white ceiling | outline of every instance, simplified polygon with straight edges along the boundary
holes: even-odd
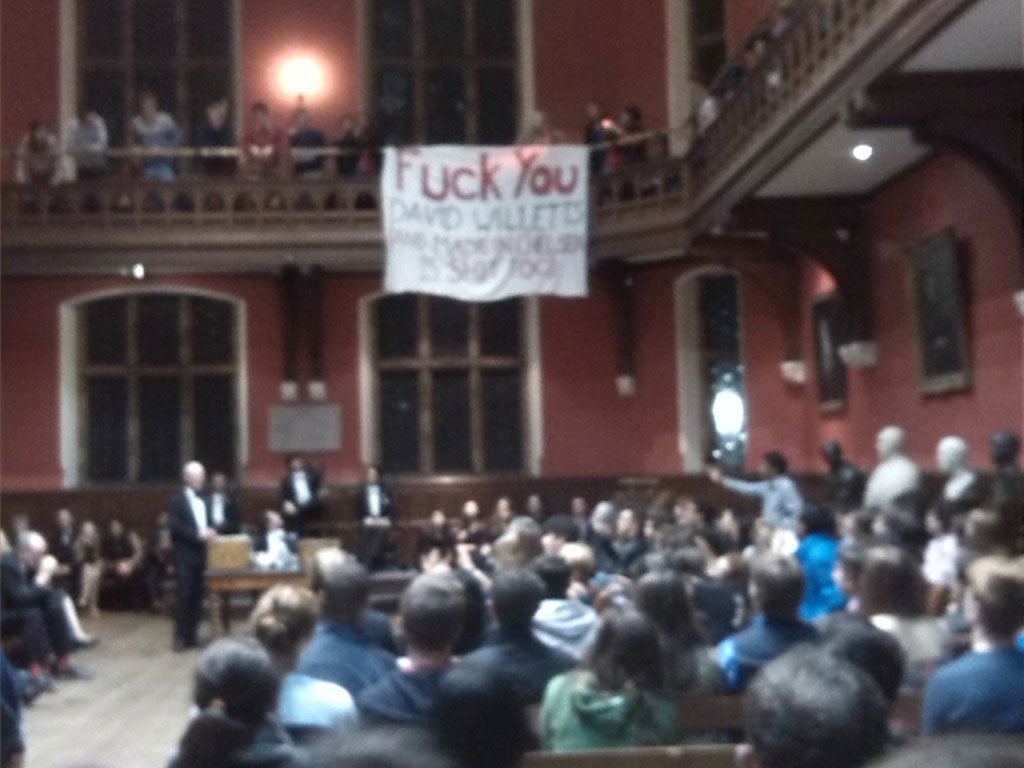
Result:
[[[850,129],[838,120],[811,142],[756,192],[759,197],[860,194],[869,192],[922,158],[928,151],[927,147],[915,144],[908,129]],[[999,69],[1018,69],[1024,66],[1024,20],[1022,0],[978,0],[899,67],[904,72]],[[875,154],[866,162],[859,162],[850,155],[850,150],[858,143],[872,144]]]
[[[915,54],[907,60],[901,69],[908,72],[922,71],[1005,69],[1021,68],[1024,63],[1024,4],[1020,0],[979,0]]]
[[[854,130],[837,121],[790,162],[756,193],[760,197],[781,197],[815,195],[850,195],[867,193],[880,185],[889,178],[923,158],[930,149],[914,142],[908,129],[875,128]],[[854,159],[851,154],[852,148],[861,143],[871,144],[874,154],[865,163]]]

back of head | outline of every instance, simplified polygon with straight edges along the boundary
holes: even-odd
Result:
[[[514,630],[526,630],[530,628],[532,618],[545,594],[545,584],[537,574],[525,568],[506,568],[497,572],[492,583],[491,598],[495,618],[502,627]]]
[[[975,561],[968,567],[969,610],[977,624],[992,638],[1010,641],[1024,624],[1024,561],[989,555]]]
[[[1016,462],[1018,456],[1020,451],[1020,436],[1011,430],[1001,430],[994,433],[991,438],[990,448],[993,461],[999,466],[1010,465]]]
[[[784,454],[779,451],[772,450],[764,454],[763,460],[766,466],[776,475],[784,475],[788,470],[788,462]]]
[[[752,596],[759,611],[769,618],[780,620],[791,620],[795,619],[805,591],[805,577],[800,563],[793,557],[776,554],[766,554],[757,558],[753,563],[751,569]]]
[[[908,552],[896,546],[877,546],[867,550],[859,584],[859,594],[861,602],[861,613],[866,616],[885,614],[910,617],[922,614],[924,610],[924,582],[918,565]]]
[[[465,620],[466,604],[465,588],[455,576],[447,572],[430,572],[416,577],[403,594],[400,603],[400,613],[404,629],[410,648],[424,652],[448,652],[460,635]]]
[[[556,514],[544,521],[542,528],[544,534],[553,534],[559,538],[567,542],[575,542],[578,538],[578,529],[576,524],[571,516],[564,514]]]
[[[280,679],[270,656],[254,639],[222,638],[209,647],[200,658],[195,671],[193,699],[199,713],[191,720],[179,746],[178,764],[192,768],[213,768],[227,765],[231,757],[250,744],[258,728],[277,707]]]
[[[656,628],[650,620],[637,610],[629,608],[613,608],[604,614],[592,649],[586,664],[595,675],[599,688],[608,691],[617,691],[629,685],[648,690],[661,690],[665,685],[662,652]]]
[[[408,727],[382,727],[384,728],[361,729],[354,733],[349,730],[339,732],[319,745],[308,764],[313,768],[461,768],[458,762],[442,750],[433,734],[423,729]]]
[[[321,612],[324,619],[335,623],[352,625],[358,623],[365,609],[369,597],[370,583],[369,575],[365,567],[351,559],[330,558],[319,567],[319,585],[323,591]]]
[[[821,455],[831,464],[838,463],[842,458],[842,448],[840,442],[830,439],[823,441],[821,448]]]
[[[857,768],[883,752],[887,739],[887,707],[876,684],[857,668],[820,649],[798,646],[761,669],[747,693],[744,705],[747,740],[756,752],[762,768]]]
[[[312,592],[305,588],[281,584],[273,587],[261,596],[250,617],[253,633],[263,646],[274,656],[286,659],[294,659],[312,634],[317,616],[317,601]]]
[[[905,669],[905,654],[898,641],[890,634],[878,629],[869,623],[851,614],[843,612],[824,617],[826,621],[818,622],[818,628],[826,650],[856,666],[872,678],[890,704],[895,703]]]
[[[571,578],[571,571],[567,562],[560,555],[546,554],[534,559],[531,564],[531,569],[538,575],[545,585],[545,597],[553,599],[565,599]]]
[[[805,502],[798,519],[803,527],[805,534],[822,534],[833,537],[837,536],[837,523],[835,514],[832,509],[825,505],[814,502]]]
[[[681,575],[673,571],[661,571],[645,574],[636,584],[634,596],[636,607],[654,623],[657,628],[673,641],[688,644],[696,644],[702,642],[701,632],[696,621],[695,612],[690,596],[686,589]]]
[[[525,752],[536,745],[527,719],[524,706],[512,682],[499,670],[478,665],[471,668],[456,665],[445,676],[440,685],[435,707],[438,737],[443,747],[458,759],[462,766],[486,766],[490,768],[512,768],[519,764]]]
[[[583,581],[589,580],[595,571],[596,561],[593,549],[586,544],[575,542],[569,542],[561,549],[560,554],[569,566],[573,578]]]

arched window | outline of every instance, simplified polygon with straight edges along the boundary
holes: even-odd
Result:
[[[197,458],[209,467],[234,473],[239,463],[239,310],[236,302],[209,296],[166,292],[147,292],[99,297],[79,303],[73,307],[77,443],[75,477],[86,483],[161,482],[177,481],[183,461]]]

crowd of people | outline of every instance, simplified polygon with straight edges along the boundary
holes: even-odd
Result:
[[[1024,563],[1021,532],[1024,488],[1018,435],[1004,430],[992,436],[993,473],[985,479],[966,465],[967,444],[953,435],[939,442],[935,461],[944,481],[936,499],[927,498],[919,469],[903,451],[905,434],[893,425],[878,433],[878,463],[868,475],[848,461],[834,440],[821,446],[828,469],[821,499],[807,499],[778,451],[765,455],[760,479],[736,479],[712,468],[709,477],[737,494],[761,499],[761,515],[685,496],[638,505],[573,499],[567,510],[547,510],[539,495],[529,496],[518,514],[510,498],[500,498],[486,518],[475,500],[466,500],[456,516],[437,509],[419,531],[418,572],[402,595],[396,619],[369,608],[372,558],[326,548],[317,554],[308,586],[276,585],[257,601],[246,636],[221,639],[204,649],[196,669],[193,715],[176,751],[172,766],[363,766],[372,746],[397,765],[479,765],[514,766],[533,748],[559,751],[681,743],[695,736],[681,732],[679,696],[718,693],[745,694],[746,731],[738,751],[742,764],[779,768],[868,765],[907,741],[908,732],[1024,734]],[[61,591],[34,597],[49,653],[32,660],[26,675],[65,669],[73,641],[53,627],[71,625]],[[17,551],[4,557],[3,603],[5,622],[16,595],[48,567],[39,533],[19,532]],[[298,510],[320,503],[319,477],[294,458],[281,488],[291,531],[302,525]],[[172,538],[177,516],[194,522],[205,478],[194,463],[185,467],[185,487],[170,507]],[[390,491],[371,470],[360,493],[363,519],[393,518]],[[131,558],[123,528],[112,523],[97,562],[116,575]],[[211,494],[203,496],[200,538],[213,537],[211,518],[236,526],[238,518]],[[908,691],[923,699],[920,723],[903,723],[891,715],[899,695]],[[51,549],[56,556],[72,547],[70,515],[61,511]],[[191,646],[197,641],[198,614],[177,629],[176,640]],[[697,738],[719,742],[735,734],[710,733]]]

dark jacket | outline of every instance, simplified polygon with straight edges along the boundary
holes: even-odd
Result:
[[[205,568],[206,560],[206,543],[202,540],[194,518],[191,504],[184,487],[171,498],[168,507],[168,525],[171,533],[173,557],[176,567],[197,568]]]
[[[572,668],[576,660],[568,654],[548,646],[536,639],[530,630],[520,631],[499,628],[483,646],[462,658],[460,665],[474,666],[499,671],[509,678],[521,700],[526,704],[535,704],[541,701],[545,687],[551,678]]]
[[[798,620],[780,620],[758,615],[746,629],[723,640],[717,648],[718,661],[724,672],[729,690],[735,692],[744,690],[756,673],[760,669],[795,645],[804,642],[814,642],[819,637],[815,627]]]
[[[49,588],[37,586],[22,562],[16,549],[0,557],[0,611],[13,611],[35,607],[43,608],[49,598],[50,592]]]
[[[418,725],[429,725],[434,722],[435,706],[441,681],[449,668],[445,667],[419,670],[407,672],[396,668],[363,690],[355,699],[361,718],[368,722],[379,724]]]
[[[368,637],[360,628],[322,621],[317,624],[313,638],[301,656],[296,671],[301,674],[341,685],[354,697],[367,686],[394,668],[395,660],[394,656],[373,644]]]

